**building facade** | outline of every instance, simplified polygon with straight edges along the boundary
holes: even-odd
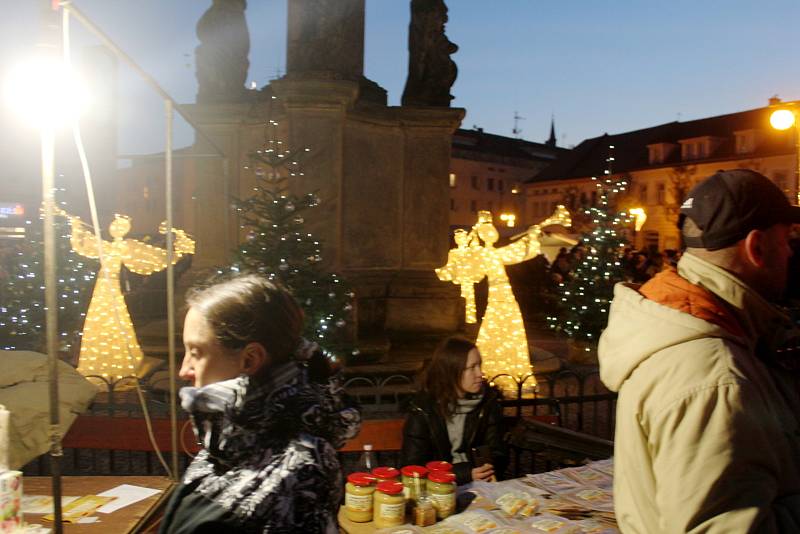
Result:
[[[537,217],[527,211],[522,186],[543,169],[553,163],[558,156],[569,151],[555,146],[555,137],[544,143],[538,143],[486,133],[481,129],[466,130],[458,129],[453,136],[449,176],[450,196],[450,228],[470,227],[475,223],[479,209],[493,212],[496,226],[508,228],[510,222],[516,227],[525,227],[538,221]]]
[[[597,178],[601,178],[608,165],[612,176],[625,180],[628,184],[626,192],[617,197],[617,207],[621,212],[636,207],[642,207],[648,216],[644,226],[637,232],[630,230],[629,236],[637,248],[676,249],[680,247],[679,233],[676,225],[680,204],[695,184],[719,170],[749,168],[766,175],[782,189],[791,202],[797,202],[798,185],[795,173],[796,157],[793,131],[776,131],[769,125],[769,117],[774,108],[765,107],[741,112],[684,122],[673,122],[639,130],[585,140],[571,151],[562,153],[554,163],[524,184],[525,211],[535,218],[546,216],[556,204],[563,203],[573,212],[597,202]]]

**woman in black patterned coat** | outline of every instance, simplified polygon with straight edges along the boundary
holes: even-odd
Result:
[[[207,287],[192,290],[187,297],[188,308],[183,335],[186,352],[179,376],[195,384],[180,390],[182,407],[189,413],[202,449],[189,466],[170,501],[160,531],[164,534],[215,533],[338,532],[336,516],[344,484],[335,449],[359,432],[361,414],[345,402],[339,377],[332,373],[330,363],[318,346],[301,338],[303,314],[292,295],[260,275],[241,275]]]

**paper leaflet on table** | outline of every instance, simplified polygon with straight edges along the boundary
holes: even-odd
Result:
[[[103,497],[112,497],[116,499],[96,511],[107,514],[129,505],[148,498],[163,491],[161,490],[127,484],[123,484],[119,486],[98,494]]]

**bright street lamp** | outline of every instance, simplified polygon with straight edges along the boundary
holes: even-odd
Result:
[[[781,102],[776,105],[777,109],[770,114],[770,123],[773,128],[777,130],[786,130],[794,126],[795,130],[795,154],[796,158],[795,173],[796,201],[800,206],[800,121],[798,117],[798,102]]]
[[[39,128],[41,141],[42,197],[44,220],[44,277],[46,320],[46,336],[50,389],[50,449],[54,510],[54,529],[57,534],[62,533],[61,514],[61,443],[58,382],[58,346],[56,269],[54,176],[55,172],[55,132],[58,127],[75,120],[86,103],[86,93],[66,65],[55,56],[44,56],[14,67],[5,80],[4,89],[6,101],[10,108],[27,121]]]

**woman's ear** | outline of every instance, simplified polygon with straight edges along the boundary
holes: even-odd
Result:
[[[261,369],[267,365],[269,358],[265,348],[261,343],[255,342],[251,342],[243,348],[241,364],[241,371],[249,376],[252,376],[258,373]]]

